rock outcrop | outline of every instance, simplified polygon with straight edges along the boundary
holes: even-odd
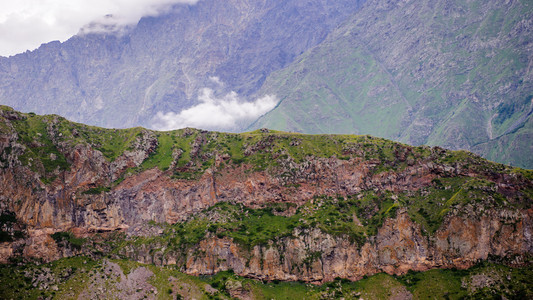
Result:
[[[399,211],[395,219],[387,219],[376,235],[362,245],[351,242],[348,239],[327,234],[318,229],[295,230],[292,236],[272,241],[265,245],[257,245],[250,249],[227,238],[208,237],[187,252],[185,259],[172,252],[165,252],[158,244],[142,248],[130,248],[123,254],[143,263],[153,263],[159,265],[176,264],[179,260],[184,260],[182,271],[194,275],[215,274],[222,271],[232,270],[239,275],[264,280],[271,280],[303,281],[317,283],[329,281],[339,277],[357,281],[364,276],[382,272],[398,275],[405,274],[408,270],[424,271],[434,268],[454,268],[465,269],[492,256],[513,257],[515,265],[520,265],[520,256],[531,254],[531,226],[533,211],[529,210],[521,214],[508,218],[503,211],[496,215],[491,214],[473,219],[467,216],[450,216],[433,236],[423,235],[419,225],[411,221],[406,211]]]

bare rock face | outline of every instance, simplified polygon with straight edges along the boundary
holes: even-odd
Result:
[[[377,254],[377,263],[382,270],[390,274],[399,274],[404,273],[408,270],[426,270],[435,265],[432,261],[427,261],[430,254],[430,246],[427,237],[423,237],[419,226],[411,221],[409,217],[406,213],[399,213],[397,218],[393,220],[388,219],[379,231],[376,237],[376,244],[374,248]]]
[[[4,264],[8,262],[8,258],[13,256],[13,247],[12,243],[0,243],[0,263],[4,263]]]
[[[94,276],[90,284],[82,291],[78,297],[80,299],[116,298],[123,299],[131,298],[136,299],[156,299],[157,294],[153,294],[156,289],[148,282],[153,273],[145,267],[140,267],[132,270],[129,274],[124,274],[124,272],[118,264],[108,261],[104,261],[102,275],[98,277]],[[111,286],[105,284],[106,281],[113,281],[117,283]],[[104,286],[107,288],[102,288]]]
[[[530,209],[522,212],[512,212],[504,210],[498,211],[490,211],[486,214],[478,217],[466,216],[461,217],[455,216],[448,218],[435,237],[436,254],[442,265],[446,265],[452,262],[462,264],[468,266],[477,259],[485,259],[490,255],[504,256],[511,255],[516,255],[522,253],[531,253],[531,247],[532,239],[531,235],[533,211]]]

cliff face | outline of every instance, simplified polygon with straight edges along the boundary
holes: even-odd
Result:
[[[39,258],[48,261],[77,254],[112,253],[155,264],[177,264],[187,273],[198,275],[232,269],[239,275],[265,279],[298,280],[313,282],[329,281],[337,277],[353,279],[383,271],[394,274],[440,267],[469,267],[479,260],[493,256],[510,257],[516,254],[519,259],[532,253],[533,210],[531,204],[533,185],[531,172],[494,164],[464,152],[452,152],[437,148],[416,148],[366,136],[311,136],[261,131],[237,135],[187,129],[173,132],[156,132],[137,128],[126,130],[108,130],[75,124],[55,116],[39,117],[2,108],[0,118],[0,181],[2,185],[0,196],[3,240],[0,249],[0,257],[3,263],[11,257]],[[125,231],[120,243],[110,247],[98,241],[97,233],[112,234]],[[85,238],[86,246],[76,246],[76,236]],[[63,239],[58,233],[72,232]]]
[[[359,280],[364,276],[382,272],[398,275],[405,274],[408,270],[425,271],[434,268],[467,268],[491,256],[512,257],[517,256],[512,264],[521,265],[521,256],[532,253],[531,225],[533,213],[529,210],[520,214],[503,211],[491,211],[489,215],[474,219],[466,216],[455,216],[447,218],[435,235],[429,236],[423,234],[419,225],[411,221],[406,211],[400,211],[396,218],[386,220],[376,235],[362,245],[354,243],[344,237],[336,237],[317,229],[295,230],[290,237],[281,238],[264,245],[258,245],[251,248],[244,247],[226,238],[208,237],[187,252],[184,259],[181,253],[166,252],[157,245],[140,248],[129,247],[122,254],[143,263],[154,263],[158,265],[174,264],[184,261],[181,271],[194,275],[215,274],[222,271],[232,270],[238,275],[265,280],[279,280],[302,281],[318,283],[332,280],[338,277],[353,280]]]

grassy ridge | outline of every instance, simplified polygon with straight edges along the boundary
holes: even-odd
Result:
[[[19,116],[12,123],[21,143],[25,146],[26,150],[19,158],[23,163],[50,180],[59,171],[68,170],[70,166],[65,156],[77,145],[88,145],[101,152],[108,161],[112,162],[126,151],[131,151],[152,139],[157,139],[155,151],[136,168],[128,172],[138,172],[156,167],[162,170],[168,170],[172,165],[175,178],[192,179],[214,165],[216,157],[229,157],[232,165],[248,164],[254,166],[255,170],[265,170],[271,167],[276,167],[285,161],[301,163],[312,157],[328,158],[333,157],[341,159],[360,158],[364,160],[375,160],[378,164],[374,172],[401,170],[408,165],[427,159],[446,165],[452,166],[462,164],[477,170],[490,169],[497,172],[511,172],[511,169],[502,165],[491,163],[464,151],[448,151],[423,147],[412,147],[387,140],[364,135],[308,135],[275,131],[263,131],[259,130],[238,134],[210,132],[188,128],[174,131],[160,132],[140,128],[122,129],[105,129],[71,122],[58,116],[40,116],[33,114],[14,113]],[[519,171],[530,177],[529,171]],[[5,153],[9,154],[10,149],[4,149]],[[12,110],[6,107],[1,108],[6,111]]]
[[[344,135],[304,135],[274,131],[265,132],[257,131],[239,134],[209,132],[192,129],[186,129],[164,132],[152,131],[140,128],[122,129],[105,129],[71,122],[58,116],[40,116],[33,114],[16,113],[19,117],[11,122],[20,141],[25,147],[25,152],[18,158],[21,162],[40,174],[43,181],[47,183],[53,180],[59,171],[68,170],[70,165],[65,156],[77,145],[87,145],[101,152],[108,161],[112,162],[126,151],[132,151],[148,138],[157,138],[157,148],[139,167],[127,171],[134,174],[155,167],[166,171],[173,165],[174,177],[178,179],[195,179],[209,167],[213,166],[217,155],[231,157],[231,164],[238,165],[244,163],[252,165],[258,170],[265,170],[270,166],[277,166],[280,160],[289,159],[297,163],[301,163],[311,156],[316,157],[348,159],[358,155],[365,159],[380,159],[383,165],[391,167],[398,162],[393,153],[405,151],[406,146],[382,139],[366,136]],[[414,148],[410,156],[414,160],[426,157],[431,153],[426,148]],[[2,110],[13,111],[9,108],[2,107]]]

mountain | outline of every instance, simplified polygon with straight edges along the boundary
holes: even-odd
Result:
[[[0,103],[28,112],[59,114],[72,120],[98,126],[122,128],[138,126],[166,129],[188,126],[180,112],[195,108],[188,116],[191,122],[198,116],[214,115],[219,122],[195,125],[225,131],[255,130],[260,128],[307,133],[336,133],[369,134],[414,145],[438,145],[446,148],[470,150],[492,161],[533,169],[533,134],[532,31],[533,9],[529,1],[463,1],[451,0],[425,1],[361,0],[324,1],[235,0],[229,1],[202,0],[195,5],[178,5],[162,16],[144,18],[134,27],[114,33],[92,33],[86,28],[65,43],[51,42],[34,51],[0,59]],[[215,111],[200,105],[222,103],[224,112]],[[238,115],[239,119],[224,126],[226,115]],[[246,102],[256,106],[244,108],[236,104]]]
[[[245,100],[254,100],[250,97],[262,84],[268,74],[285,66],[306,50],[318,44],[335,28],[355,11],[363,1],[357,0],[341,0],[337,1],[311,0],[282,1],[278,0],[233,0],[227,1],[203,0],[194,5],[176,5],[173,10],[157,17],[143,17],[136,26],[124,32],[112,33],[93,33],[87,28],[64,43],[54,42],[43,45],[37,50],[6,58],[0,56],[0,103],[28,112],[58,114],[73,120],[99,126],[124,128],[138,126],[154,127],[157,122],[154,118],[157,112],[178,112],[199,103],[202,88],[209,88],[222,95],[234,91]]]
[[[414,147],[370,136],[342,135],[310,135],[264,130],[238,134],[212,132],[188,128],[174,131],[159,132],[141,128],[107,129],[74,123],[55,115],[42,116],[17,112],[7,106],[0,109],[0,202],[1,228],[0,259],[3,263],[50,262],[46,270],[0,268],[11,288],[6,293],[28,286],[33,292],[44,281],[43,295],[53,291],[52,285],[67,281],[80,287],[72,291],[61,286],[61,293],[98,293],[99,278],[114,278],[113,282],[125,282],[117,288],[128,290],[129,280],[144,282],[154,274],[165,274],[163,288],[171,284],[170,294],[178,292],[179,282],[188,278],[168,272],[173,269],[194,276],[215,274],[232,270],[232,275],[271,281],[301,281],[318,284],[336,280],[340,286],[379,273],[408,277],[372,277],[379,282],[386,280],[403,291],[401,280],[414,292],[415,281],[437,277],[435,285],[447,282],[465,295],[487,286],[474,281],[472,290],[461,290],[461,279],[487,270],[479,262],[504,264],[530,273],[530,258],[533,253],[533,172],[490,162],[466,151],[451,151],[436,147]],[[510,275],[509,267],[501,266],[495,274],[505,274],[498,288],[512,293],[522,289],[531,295],[530,286]],[[227,290],[252,289],[244,286],[237,288],[226,281],[222,281]],[[475,266],[471,271],[437,271],[441,268],[466,269]],[[13,283],[9,278],[22,278]]]
[[[465,149],[473,151],[491,160],[533,169],[533,76],[531,67],[533,62],[533,5],[528,1],[457,1],[453,0],[415,1],[372,0],[365,3],[361,9],[317,46],[307,51],[288,66],[270,74],[257,95],[274,94],[282,101],[274,110],[258,120],[250,129],[266,128],[307,133],[345,133],[370,134],[415,145],[437,145],[451,149]]]

